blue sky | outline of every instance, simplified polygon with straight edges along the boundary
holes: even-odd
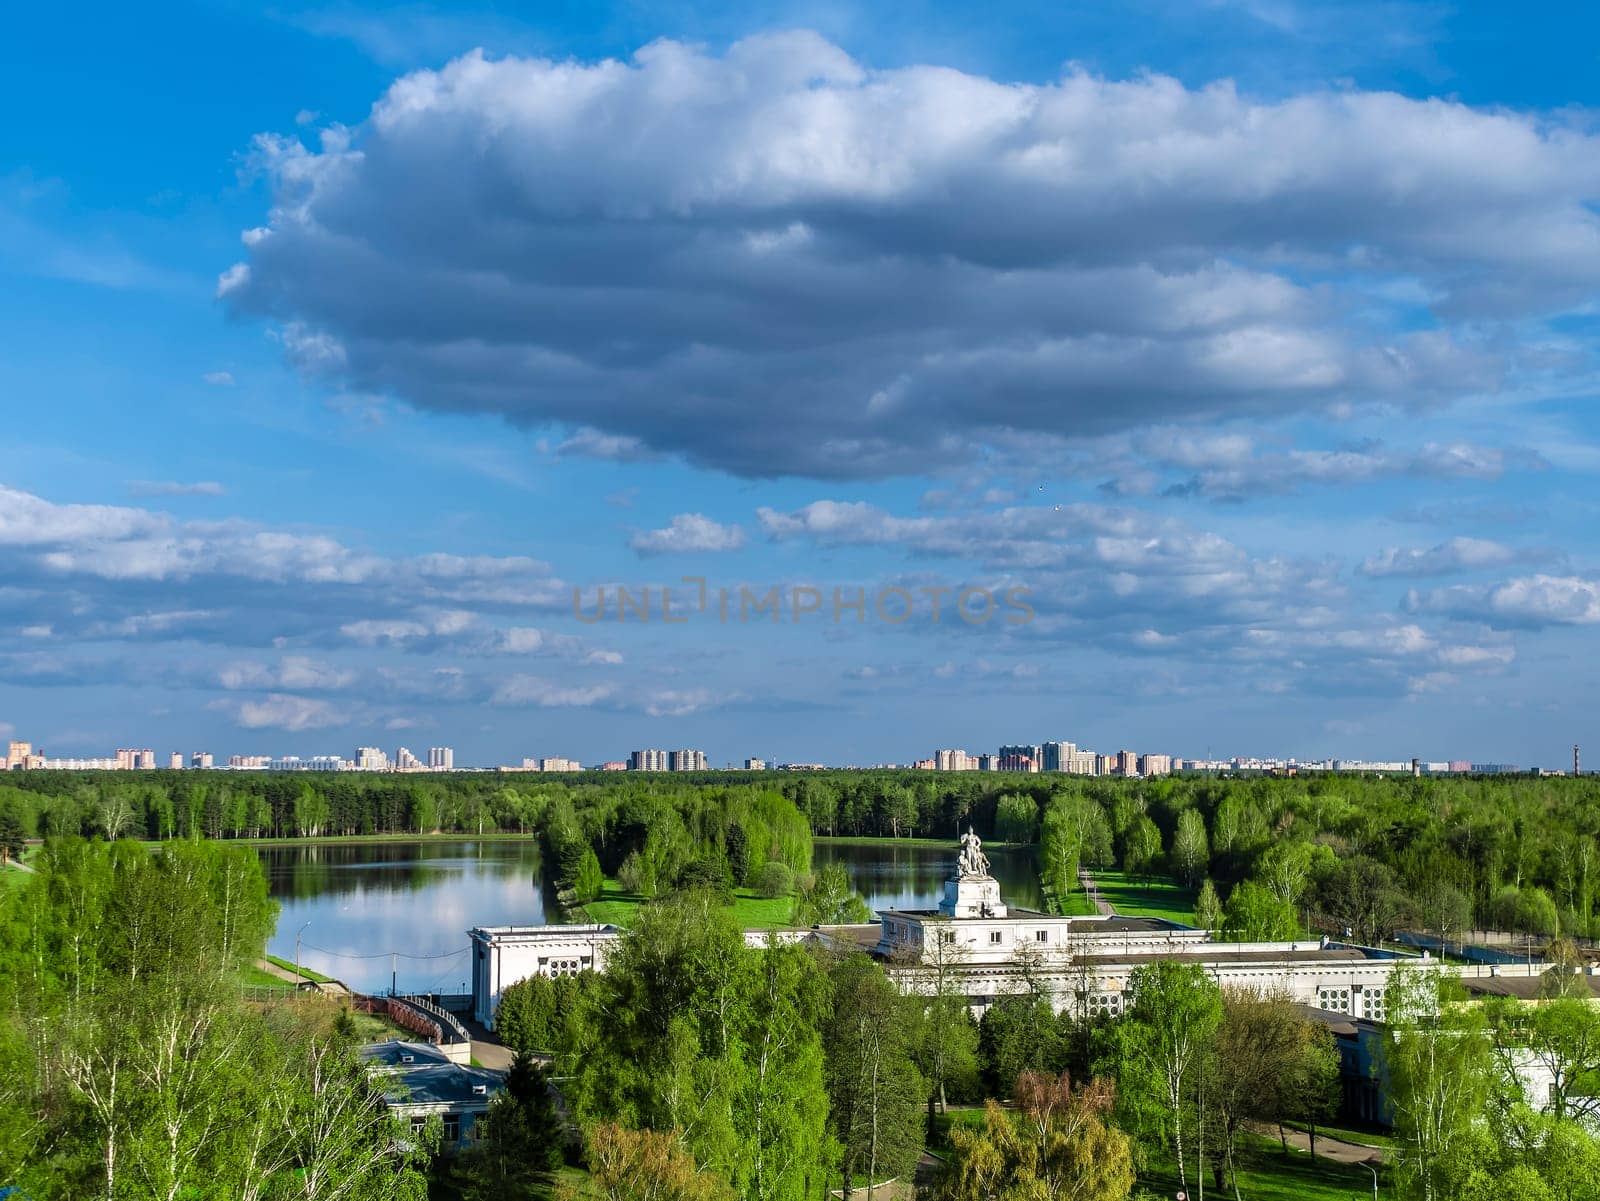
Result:
[[[702,746],[718,764],[748,756],[864,763],[1055,737],[1109,750],[1446,758],[1560,764],[1589,731],[1600,585],[1596,543],[1595,295],[1600,286],[1594,16],[1579,6],[1255,2],[950,5],[165,6],[159,20],[109,4],[23,11],[0,53],[0,91],[16,119],[0,125],[0,442],[0,724],[62,756],[120,747],[302,754],[448,742],[463,762],[620,757],[635,746]],[[822,615],[675,624],[576,620],[572,591],[673,586],[676,606],[697,590],[817,588]],[[932,622],[929,589],[1026,590],[1032,621]],[[909,621],[831,619],[833,589],[913,598]]]

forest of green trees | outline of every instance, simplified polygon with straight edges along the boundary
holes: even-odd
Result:
[[[23,773],[0,783],[0,843],[45,836],[31,875],[10,869],[0,894],[0,1187],[21,1186],[28,1197],[423,1197],[430,1186],[450,1197],[813,1198],[912,1173],[928,1147],[943,1157],[934,1191],[958,1201],[1066,1196],[1119,1201],[1155,1179],[1242,1197],[1276,1152],[1259,1134],[1281,1122],[1324,1123],[1335,1113],[1337,1064],[1327,1032],[1278,995],[1225,992],[1200,970],[1164,962],[1138,969],[1128,1010],[1116,1019],[1076,1011],[1023,966],[1024,988],[972,1020],[955,976],[938,964],[882,964],[861,953],[791,944],[747,949],[724,896],[761,879],[794,888],[802,923],[863,916],[845,881],[811,875],[813,832],[941,837],[968,821],[988,836],[1034,845],[1047,897],[1066,903],[1080,864],[1178,880],[1194,890],[1198,921],[1232,938],[1288,937],[1310,920],[1372,942],[1407,924],[1457,935],[1479,924],[1556,938],[1539,1006],[1470,1004],[1425,972],[1390,989],[1394,1041],[1385,1054],[1397,1140],[1384,1187],[1410,1199],[1600,1196],[1600,1148],[1590,1131],[1600,1093],[1600,1022],[1567,937],[1593,934],[1598,790],[1585,779],[1101,779],[841,773],[795,778],[429,778]],[[352,1058],[348,1036],[291,1008],[243,1001],[238,984],[276,918],[256,855],[230,836],[480,830],[537,837],[549,871],[575,902],[604,877],[622,878],[646,901],[604,974],[528,981],[506,991],[498,1029],[521,1057],[476,1149],[443,1171],[386,1119]],[[1529,1105],[1512,1070],[1532,1059],[1553,1079],[1550,1107]]]
[[[1168,876],[1196,890],[1202,923],[1246,938],[1292,933],[1309,920],[1371,942],[1406,924],[1454,936],[1472,927],[1596,937],[1600,785],[1587,778],[1383,778],[1339,775],[1235,779],[1173,777],[1128,781],[1055,775],[841,771],[778,778],[770,775],[638,776],[591,773],[557,779],[484,773],[416,776],[168,772],[14,773],[0,783],[0,834],[239,838],[498,832],[537,835],[550,853],[555,884],[581,903],[610,875],[645,897],[698,878],[754,886],[765,867],[769,891],[802,884],[810,867],[809,835],[951,838],[966,824],[1002,842],[1037,843],[1045,895],[1065,907],[1079,866],[1119,868],[1135,876]]]
[[[407,1138],[369,1088],[346,1029],[311,1020],[295,1005],[258,1006],[244,999],[241,975],[260,953],[277,914],[257,858],[250,850],[203,842],[171,842],[155,850],[135,841],[108,842],[68,836],[48,841],[34,862],[35,871],[0,883],[0,1193],[41,1201],[92,1198],[347,1201],[421,1201],[427,1191],[426,1148]]]

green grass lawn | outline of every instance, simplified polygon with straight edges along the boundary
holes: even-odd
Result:
[[[290,991],[296,988],[294,984],[269,973],[254,965],[248,965],[241,974],[242,983],[248,987],[278,989]]]
[[[921,847],[946,849],[957,845],[954,837],[903,837],[897,838],[885,836],[829,836],[815,835],[812,843],[845,846],[880,847],[884,846]],[[983,846],[991,848],[1018,849],[1038,845],[1034,843],[1007,842],[984,840]]]
[[[233,845],[256,846],[327,844],[355,844],[393,842],[412,843],[422,841],[528,841],[537,837],[533,831],[526,833],[496,831],[481,834],[454,832],[420,834],[413,832],[347,835],[265,837],[252,839],[230,839],[225,841]]]
[[[265,955],[264,957],[267,961],[284,970],[297,974],[304,979],[319,983],[329,983],[333,978],[322,974],[302,965],[298,967],[292,962],[273,955]]]
[[[1101,896],[1112,905],[1118,915],[1161,918],[1188,925],[1193,923],[1194,891],[1162,878],[1153,878],[1147,881],[1136,880],[1119,871],[1096,871],[1093,875]]]
[[[784,927],[791,924],[793,897],[764,898],[747,888],[734,889],[735,899],[732,908],[735,919],[742,928],[753,929]],[[648,899],[626,890],[614,879],[608,877],[600,899],[582,907],[590,921],[627,927],[640,907],[649,903]]]
[[[1096,910],[1090,902],[1086,893],[1082,888],[1073,888],[1067,897],[1063,913],[1068,916],[1089,916],[1095,914]]]
[[[1373,1174],[1364,1166],[1335,1164],[1319,1155],[1314,1163],[1306,1153],[1291,1150],[1287,1159],[1275,1142],[1246,1136],[1247,1155],[1239,1173],[1239,1193],[1247,1201],[1363,1201],[1373,1195]],[[1178,1189],[1178,1177],[1170,1160],[1154,1159],[1139,1177],[1135,1197],[1140,1187],[1160,1197],[1173,1197]],[[1380,1195],[1389,1195],[1391,1186],[1389,1169],[1378,1167]],[[1232,1189],[1215,1189],[1208,1169],[1205,1191],[1219,1198],[1232,1198]],[[1189,1196],[1198,1196],[1195,1165],[1190,1161]]]

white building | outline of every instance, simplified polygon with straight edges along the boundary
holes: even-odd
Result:
[[[356,756],[356,770],[365,771],[388,771],[390,766],[387,754],[377,747],[359,747]]]
[[[1215,941],[1209,932],[1160,919],[1111,915],[1067,917],[1008,907],[971,831],[938,909],[882,911],[876,924],[779,930],[778,937],[860,947],[886,962],[890,974],[906,992],[930,990],[936,970],[959,973],[963,995],[977,1017],[999,998],[1044,984],[1058,1012],[1071,1008],[1081,1014],[1120,1014],[1128,1007],[1130,980],[1138,967],[1167,959],[1198,964],[1221,986],[1286,992],[1296,1002],[1356,1019],[1383,1021],[1389,976],[1400,962],[1435,966],[1426,953],[1418,957],[1316,939],[1245,943]],[[611,925],[522,926],[472,929],[474,1013],[490,1028],[503,989],[532,975],[556,976],[604,969],[606,957],[622,933]],[[774,932],[753,929],[744,933],[748,945],[759,946]]]
[[[430,770],[443,771],[453,771],[453,748],[447,747],[430,747],[428,753],[428,765]]]

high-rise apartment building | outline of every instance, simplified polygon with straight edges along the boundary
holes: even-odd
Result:
[[[599,770],[604,771],[623,771],[627,770],[629,765],[626,761],[605,761],[600,765]]]
[[[270,757],[264,756],[230,755],[228,759],[228,767],[232,769],[266,769],[270,762]]]
[[[447,747],[430,747],[428,753],[428,765],[430,770],[443,771],[453,771],[453,748]]]
[[[1040,749],[1040,770],[1048,772],[1070,772],[1072,768],[1072,760],[1077,749],[1074,743],[1059,741],[1043,743]]]
[[[214,765],[214,759],[212,754],[208,752],[192,752],[190,758],[190,767],[196,769],[211,769]]]
[[[24,741],[11,741],[8,745],[8,750],[5,764],[6,770],[20,770],[26,767],[27,761],[34,754],[34,750],[31,743]]]
[[[583,770],[580,762],[573,759],[561,757],[548,757],[540,759],[539,768],[542,772],[573,772]]]
[[[755,758],[747,758],[744,762],[744,769],[750,771],[765,771],[767,766],[765,759]]]
[[[395,770],[400,771],[414,771],[425,770],[425,765],[407,748],[403,746],[398,748],[395,757]]]
[[[1137,765],[1139,774],[1146,777],[1170,775],[1173,768],[1171,756],[1162,754],[1145,754],[1139,756]]]
[[[374,747],[358,747],[355,762],[355,769],[361,771],[388,771],[390,766],[388,756],[381,749]]]
[[[1117,774],[1128,777],[1138,774],[1138,756],[1135,752],[1128,750],[1122,750],[1117,753],[1115,770]]]
[[[1110,776],[1116,774],[1118,762],[1117,756],[1101,754],[1095,756],[1095,776]]]
[[[1071,757],[1070,764],[1066,769],[1073,774],[1088,776],[1096,775],[1098,756],[1092,750],[1084,749],[1075,750]]]
[[[970,755],[963,749],[942,749],[935,752],[935,769],[941,771],[968,771],[977,770],[978,766],[977,758]]]
[[[668,762],[666,752],[656,749],[647,749],[632,751],[629,761],[629,770],[640,771],[666,771]]]
[[[688,749],[682,749],[669,752],[667,770],[678,772],[697,771],[706,771],[707,764],[706,757],[703,751]]]
[[[169,769],[174,770],[182,770],[184,767],[184,757],[182,752],[173,751],[169,757]]]

